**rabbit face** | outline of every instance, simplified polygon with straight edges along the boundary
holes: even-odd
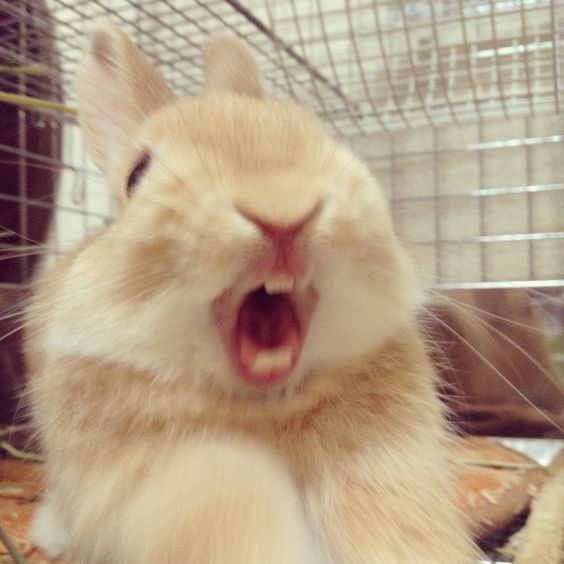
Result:
[[[104,170],[124,210],[117,222],[76,253],[62,280],[69,303],[55,314],[49,333],[50,345],[71,354],[94,355],[149,371],[156,380],[183,379],[199,387],[257,394],[288,390],[325,369],[349,361],[376,348],[409,319],[420,297],[409,261],[394,235],[383,196],[367,169],[348,150],[326,134],[316,117],[299,107],[224,88],[226,78],[209,71],[210,80],[221,86],[202,98],[177,102],[133,45],[116,31],[94,41],[79,92],[87,139],[95,157]],[[108,74],[114,81],[106,87],[95,72]],[[98,84],[96,103],[88,81]],[[249,65],[245,50],[238,58]],[[100,114],[99,101],[108,109]],[[217,46],[210,50],[221,59]],[[159,102],[146,101],[153,95]]]

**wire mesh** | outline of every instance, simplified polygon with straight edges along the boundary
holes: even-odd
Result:
[[[48,0],[43,8],[30,9],[30,0],[0,0],[0,92],[8,90],[18,72],[18,92],[36,100],[63,103],[63,107],[22,106],[20,128],[43,122],[64,132],[62,156],[45,156],[18,144],[0,147],[19,161],[24,179],[26,167],[49,166],[61,173],[51,245],[58,249],[79,240],[111,219],[113,209],[102,179],[85,155],[81,135],[70,109],[75,106],[73,80],[85,34],[95,21],[109,18],[130,34],[148,55],[179,96],[198,95],[203,85],[201,47],[210,35],[227,30],[245,39],[256,55],[268,95],[294,99],[313,108],[335,133],[351,142],[378,175],[389,194],[399,234],[407,241],[435,284],[452,285],[559,283],[562,279],[562,196],[564,192],[562,102],[564,4],[559,0],[290,0]],[[25,42],[56,40],[58,63],[25,47]],[[51,205],[32,199],[24,182],[18,198],[23,207]],[[27,238],[27,228],[22,219],[21,232]]]
[[[178,94],[196,95],[202,84],[200,47],[208,35],[226,29],[246,39],[255,51],[272,96],[295,97],[312,107],[344,135],[462,122],[490,117],[507,117],[548,112],[558,115],[562,97],[557,29],[560,6],[551,0],[440,0],[389,1],[305,0],[242,3],[235,0],[107,0],[49,1],[50,16],[42,17],[25,10],[26,3],[1,0],[2,11],[12,17],[2,24],[0,52],[19,66],[44,63],[22,55],[14,25],[29,19],[46,35],[56,33],[62,62],[62,84],[69,103],[74,103],[72,81],[85,30],[99,18],[111,18],[139,40]],[[45,83],[41,71],[26,77],[38,94],[45,94]],[[48,64],[37,69],[52,73]],[[46,94],[56,99],[54,90]]]

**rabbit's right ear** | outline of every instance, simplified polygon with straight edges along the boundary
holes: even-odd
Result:
[[[206,91],[223,91],[253,97],[262,97],[262,91],[258,68],[249,48],[244,42],[233,36],[225,34],[214,38],[204,47],[204,66],[206,87]]]
[[[95,162],[107,174],[114,163],[118,163],[135,130],[150,113],[173,100],[174,96],[158,72],[126,35],[112,24],[104,24],[94,30],[79,68],[77,86],[79,118],[86,136],[86,141]]]

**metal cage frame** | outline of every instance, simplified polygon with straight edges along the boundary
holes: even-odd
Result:
[[[16,199],[23,214],[27,207],[52,205],[30,197],[25,180],[30,167],[52,167],[61,176],[49,246],[59,252],[112,220],[112,203],[100,175],[87,158],[74,114],[73,78],[84,36],[94,21],[109,17],[133,36],[177,93],[191,97],[199,92],[203,84],[201,47],[210,35],[227,30],[245,39],[256,56],[268,94],[281,98],[292,98],[311,107],[337,135],[348,141],[376,173],[390,199],[399,234],[412,249],[430,283],[443,288],[564,285],[564,215],[556,211],[564,206],[564,162],[564,126],[561,113],[564,100],[564,2],[555,0],[322,0],[49,0],[46,13],[30,8],[30,0],[0,0],[0,59],[0,103],[19,104],[19,129],[49,126],[63,131],[64,143],[61,158],[50,158],[27,149],[19,130],[17,142],[0,150],[17,160],[23,184]],[[59,64],[55,69],[51,60],[29,55],[29,41],[41,41],[41,34],[56,41]],[[507,174],[507,181],[495,171],[502,161],[519,164],[520,175]],[[17,247],[29,244],[26,222],[22,219]],[[511,208],[514,220],[505,223],[490,219]],[[16,72],[20,92],[6,93],[5,88]],[[29,279],[26,257],[20,257],[26,283]],[[39,30],[34,39],[25,34],[26,25]],[[453,264],[463,256],[467,269]],[[10,199],[0,192],[0,205]],[[456,165],[462,170],[457,180]]]

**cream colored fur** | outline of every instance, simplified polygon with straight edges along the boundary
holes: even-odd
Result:
[[[154,69],[120,31],[106,25],[95,32],[78,81],[81,118],[89,144],[124,207],[121,219],[58,264],[38,282],[35,300],[29,310],[30,397],[49,472],[47,504],[34,529],[36,542],[56,553],[62,539],[69,538],[65,550],[89,563],[148,563],[259,564],[463,563],[472,561],[473,550],[456,507],[446,455],[448,436],[434,387],[436,381],[412,318],[421,298],[408,258],[394,237],[385,201],[367,169],[344,147],[327,136],[314,116],[297,106],[261,98],[257,72],[245,47],[232,39],[220,39],[207,50],[208,95],[198,100],[176,102]],[[319,211],[300,237],[312,256],[311,281],[320,297],[299,362],[289,378],[266,393],[244,383],[232,370],[211,319],[210,303],[239,281],[264,243],[262,234],[240,211],[269,222],[292,224],[315,210]],[[152,162],[128,203],[124,192],[126,178],[143,149],[152,153]],[[49,531],[45,516],[56,515],[59,530]]]

